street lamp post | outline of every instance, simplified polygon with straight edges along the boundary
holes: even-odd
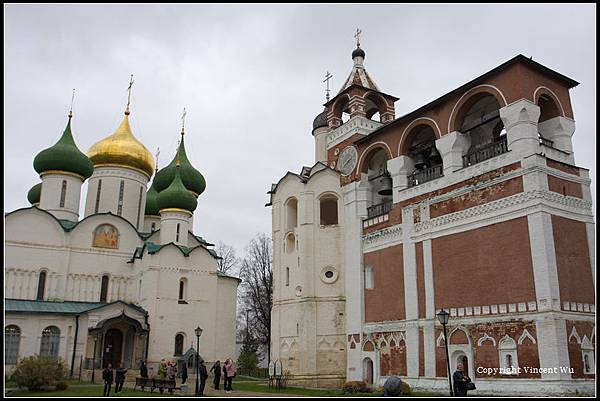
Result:
[[[97,337],[94,337],[94,345],[93,356],[93,360],[92,375],[91,380],[95,385],[95,363],[96,351],[97,341]]]
[[[196,380],[195,391],[195,395],[198,396],[199,388],[199,360],[200,356],[199,351],[199,341],[203,330],[199,326],[195,329],[195,333],[197,338],[197,345],[196,366]]]
[[[447,362],[448,378],[450,390],[450,396],[454,396],[453,392],[452,379],[451,377],[452,373],[450,368],[447,337],[446,326],[448,322],[450,314],[446,311],[442,309],[437,315],[439,320],[443,327],[444,337],[445,349]]]

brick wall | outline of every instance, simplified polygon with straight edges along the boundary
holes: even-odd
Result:
[[[433,277],[436,309],[441,308],[524,302],[536,299],[533,275],[527,218],[523,217],[516,219],[434,239],[432,241]]]
[[[405,318],[404,286],[403,257],[403,248],[401,244],[376,251],[364,254],[364,266],[373,265],[374,283],[373,289],[365,289],[365,321],[370,322],[375,322],[391,320],[401,320]]]
[[[589,255],[587,235],[585,223],[569,219],[554,215],[551,216],[553,232],[558,276],[561,301],[595,304],[595,295],[593,283],[592,270]]]
[[[567,196],[577,197],[578,198],[583,199],[583,193],[581,184],[576,182],[559,178],[548,174],[547,177],[548,183],[548,187],[550,191],[561,194]]]

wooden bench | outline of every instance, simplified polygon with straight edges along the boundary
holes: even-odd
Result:
[[[181,390],[181,388],[176,386],[175,380],[164,379],[136,377],[136,381],[134,387],[134,389],[139,386],[143,392],[146,387],[150,387],[152,393],[157,387],[162,395],[165,389],[170,393],[174,390]]]

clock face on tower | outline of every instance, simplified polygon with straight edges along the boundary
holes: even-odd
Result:
[[[352,173],[352,172],[356,166],[358,154],[356,148],[353,146],[348,146],[341,152],[338,163],[338,167],[342,175],[346,176]]]

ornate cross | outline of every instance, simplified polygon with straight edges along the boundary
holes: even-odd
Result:
[[[184,107],[182,117],[181,116],[182,123],[182,129],[181,133],[183,134],[184,133],[185,119],[187,112],[186,114],[186,110]]]
[[[131,74],[130,79],[129,85],[127,91],[128,89],[128,99],[127,104],[126,111],[129,112],[130,101],[131,93],[132,86],[134,82],[133,78],[133,74]]]
[[[356,33],[354,36],[356,39],[357,43],[357,47],[360,47],[360,35],[362,32],[358,27]]]
[[[69,114],[69,117],[72,117],[72,110],[74,99],[75,89],[73,89],[71,102]]]
[[[160,151],[160,149],[161,148],[157,147],[156,158],[156,171],[158,171],[158,163]]]
[[[327,71],[325,79],[323,82],[326,82],[327,86],[326,91],[326,99],[328,102],[330,97],[329,92],[330,92],[329,85],[329,81],[332,77],[333,75],[328,71]]]

